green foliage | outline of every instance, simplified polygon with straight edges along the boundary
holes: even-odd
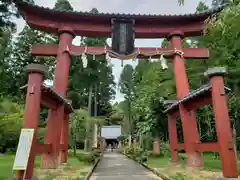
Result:
[[[58,10],[69,11],[73,11],[73,7],[71,5],[68,0],[57,0],[57,3],[56,1],[54,9]]]
[[[139,162],[139,163],[143,163],[146,162],[148,157],[149,153],[143,149],[135,146],[131,146],[133,147],[128,147],[124,149],[124,153],[131,158]]]
[[[96,159],[100,157],[100,153],[96,151],[93,151],[89,153],[85,152],[77,152],[75,156],[80,162],[88,163],[90,164],[94,163]]]
[[[20,105],[16,103],[14,103],[8,99],[0,99],[0,152],[3,153],[8,152],[6,151],[11,151],[11,152],[16,150],[16,147],[18,143],[18,140],[22,124],[23,116],[23,107]]]
[[[124,68],[121,76],[120,85],[121,91],[125,96],[125,100],[120,103],[123,106],[119,106],[122,111],[124,129],[131,127],[131,131],[135,133],[133,135],[142,148],[151,148],[151,144],[145,145],[145,139],[157,137],[164,142],[168,142],[168,127],[166,114],[162,113],[165,109],[163,102],[165,100],[172,100],[176,99],[176,92],[174,78],[173,68],[171,63],[168,64],[169,68],[167,71],[163,71],[159,62],[153,62],[141,60],[134,70],[129,65]],[[240,64],[239,47],[240,38],[238,22],[240,17],[240,5],[238,0],[231,3],[228,1],[218,1],[213,1],[212,8],[227,4],[222,12],[214,16],[206,22],[206,27],[204,36],[198,37],[191,37],[183,39],[183,47],[189,48],[195,48],[202,47],[209,48],[210,52],[210,56],[209,60],[192,60],[190,59],[185,61],[186,70],[191,91],[209,82],[207,78],[203,76],[204,71],[213,66],[224,66],[228,67],[228,75],[225,79],[225,85],[232,89],[232,93],[228,94],[227,99],[228,97],[229,114],[233,131],[234,138],[237,143],[238,150],[240,147],[240,122],[238,124],[239,112],[240,83],[239,78],[240,72],[238,68]],[[214,116],[212,106],[207,106],[197,109],[197,123],[201,141],[206,142],[213,142],[217,140]],[[177,126],[179,141],[182,142],[183,138],[180,118],[177,118]],[[196,10],[198,13],[206,11],[209,7],[201,1]],[[165,38],[162,43],[162,47],[170,47],[169,43]],[[127,123],[129,118],[129,110],[131,110],[131,123]],[[127,134],[130,132],[124,132]],[[166,151],[166,154],[170,153]],[[131,100],[129,104],[129,99]]]
[[[123,141],[127,139],[129,137],[125,135],[122,135],[118,137],[119,142],[120,141]]]
[[[1,14],[0,19],[0,36],[1,38],[4,32],[4,28],[6,28],[14,32],[16,29],[16,24],[12,21],[12,17],[19,17],[19,15],[16,7],[13,6],[13,2],[10,0],[0,0],[0,10]],[[27,0],[25,1],[34,2],[31,0]]]
[[[76,157],[79,159],[77,160],[87,163],[94,163],[95,161],[95,156],[91,154],[82,153],[78,153]]]

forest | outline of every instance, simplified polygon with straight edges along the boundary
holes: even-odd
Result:
[[[72,105],[75,110],[70,119],[69,148],[74,149],[83,149],[87,151],[91,149],[93,136],[93,127],[96,123],[99,128],[104,125],[122,125],[123,135],[122,139],[131,136],[132,140],[136,140],[138,146],[145,150],[152,150],[153,141],[159,142],[160,152],[165,152],[169,145],[167,116],[164,112],[166,108],[164,100],[176,100],[176,90],[171,59],[168,59],[168,70],[161,69],[161,62],[152,62],[148,60],[139,60],[136,67],[123,63],[122,70],[119,83],[114,81],[111,63],[106,58],[94,60],[92,56],[87,56],[88,62],[86,68],[80,56],[72,56],[69,74],[69,85],[67,91],[67,98],[72,100]],[[0,0],[0,81],[1,85],[0,92],[0,153],[16,152],[19,135],[21,130],[24,112],[25,96],[19,88],[27,83],[27,78],[25,70],[25,66],[31,63],[39,63],[47,65],[50,71],[47,80],[52,81],[55,65],[55,57],[34,57],[29,53],[32,44],[58,43],[58,36],[38,31],[26,25],[20,33],[16,35],[16,25],[12,19],[21,17],[13,3],[7,0]],[[200,47],[210,48],[210,59],[185,60],[186,69],[191,91],[209,82],[203,74],[209,67],[220,66],[226,66],[228,74],[225,80],[225,86],[231,89],[227,96],[230,119],[237,150],[240,149],[240,109],[240,30],[239,22],[240,16],[240,0],[213,0],[211,6],[207,6],[204,2],[200,2],[196,10],[199,13],[223,6],[223,10],[206,21],[206,26],[203,36],[185,38],[183,42],[184,46],[193,48]],[[212,105],[202,107],[197,110],[197,121],[201,142],[211,142],[217,140]],[[89,46],[94,45],[107,46],[107,38],[97,38],[81,37],[79,44]],[[42,142],[44,137],[47,114],[47,109],[42,106],[39,118],[39,141]],[[54,10],[74,11],[74,7],[66,0],[56,0]],[[117,87],[124,96],[124,101],[113,104],[111,103],[115,96]],[[180,141],[184,142],[181,128],[180,118],[177,125]],[[167,39],[163,39],[160,47],[168,47],[169,43]],[[92,12],[99,13],[95,7]],[[30,4],[35,1],[29,0]]]

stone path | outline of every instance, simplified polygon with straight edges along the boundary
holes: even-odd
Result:
[[[91,177],[90,180],[162,180],[161,178],[157,176],[153,173],[140,165],[134,161],[129,159],[123,155],[122,154],[114,153],[105,153],[103,158],[102,158],[94,172]]]

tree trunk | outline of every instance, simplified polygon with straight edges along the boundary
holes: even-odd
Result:
[[[98,115],[98,104],[97,100],[98,90],[98,86],[96,83],[95,87],[94,98],[94,116],[97,117]],[[97,122],[94,122],[93,137],[93,148],[97,148],[97,143],[98,145],[97,139],[98,127]]]
[[[89,127],[89,123],[86,119],[85,128],[86,126],[85,138],[84,145],[84,149],[85,151],[89,151],[89,147],[87,146],[89,146],[88,139]],[[92,108],[91,109],[92,105],[92,84],[89,88],[89,92],[88,103],[88,112],[89,116],[91,116]]]
[[[76,139],[74,137],[73,142],[73,155],[76,156]]]
[[[132,140],[131,135],[129,135],[128,144],[129,147],[131,147],[131,142]]]
[[[75,129],[73,128],[71,128],[71,132],[70,133],[72,141],[73,157],[74,156],[76,156],[76,139],[74,133],[75,135]]]
[[[131,103],[129,99],[128,102],[128,112],[129,110],[128,114],[129,128],[129,147],[131,147],[132,141],[132,133],[133,135],[132,131],[132,127],[131,112]]]
[[[235,122],[233,128],[233,149],[235,153],[236,160],[238,160],[237,152],[236,139],[237,135],[236,134]]]

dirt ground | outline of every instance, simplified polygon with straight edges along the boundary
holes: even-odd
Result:
[[[41,169],[37,169],[36,172],[36,176],[38,179],[39,180],[75,180],[80,180],[84,178],[84,177],[88,172],[91,168],[90,166],[81,169],[68,165],[63,165],[56,169],[49,170]]]

